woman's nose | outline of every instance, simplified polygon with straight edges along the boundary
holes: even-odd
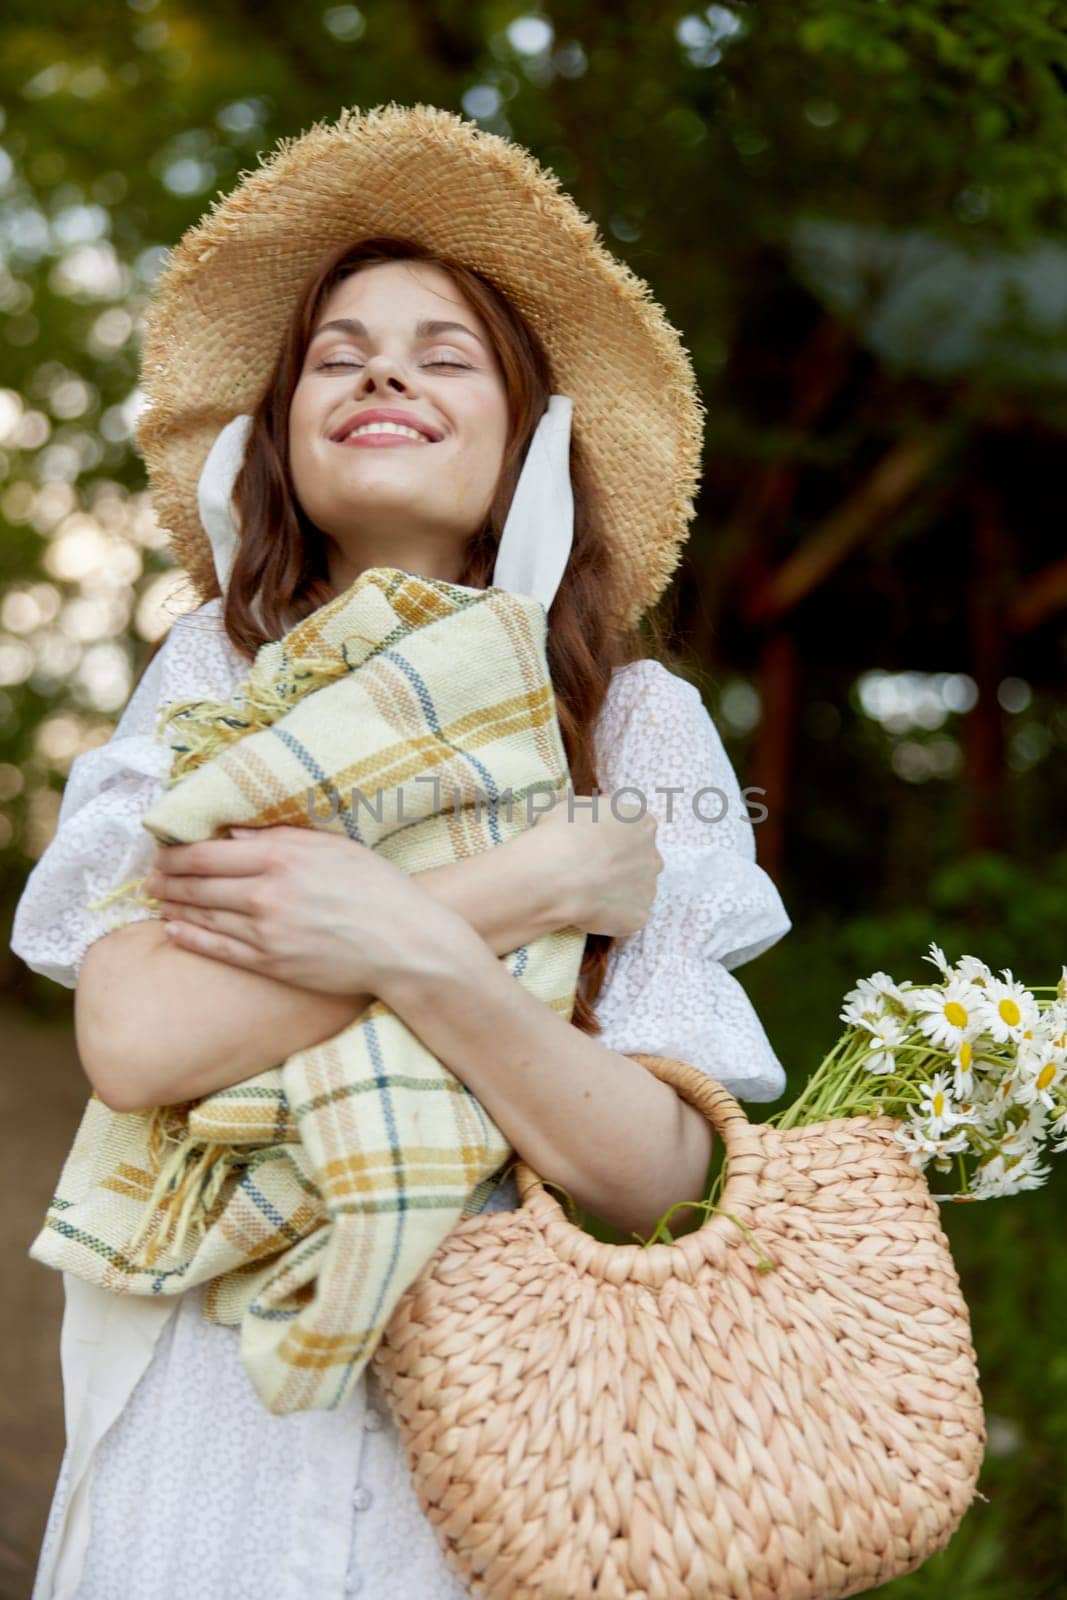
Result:
[[[413,387],[409,374],[404,366],[386,353],[382,352],[372,358],[365,363],[360,375],[357,392],[363,393],[367,392],[372,393],[381,388],[389,388],[409,393]]]

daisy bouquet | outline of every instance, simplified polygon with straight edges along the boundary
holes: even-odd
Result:
[[[766,1120],[781,1131],[840,1117],[867,1115],[899,1118],[896,1135],[915,1167],[956,1175],[953,1192],[930,1191],[938,1202],[972,1202],[1041,1187],[1050,1174],[1045,1154],[1067,1149],[1067,966],[1056,986],[1026,986],[1004,968],[998,976],[980,959],[964,954],[952,965],[934,942],[924,958],[938,970],[938,980],[927,983],[898,982],[881,970],[863,979],[845,996],[840,1018],[847,1028],[793,1104]],[[677,1203],[658,1223],[647,1243],[673,1241],[666,1223],[681,1206],[712,1212],[726,1173],[722,1169],[705,1200]]]
[[[958,1189],[933,1195],[939,1201],[969,1202],[1038,1188],[1050,1174],[1043,1155],[1067,1149],[1067,966],[1055,987],[1026,986],[1004,968],[998,977],[980,959],[966,954],[950,965],[940,947],[932,943],[926,956],[941,976],[930,984],[897,983],[883,971],[862,979],[846,996],[840,1016],[848,1028],[792,1105],[768,1120],[783,1130],[835,1117],[866,1114],[894,1116],[902,1122],[896,1135],[915,1166],[957,1175]]]

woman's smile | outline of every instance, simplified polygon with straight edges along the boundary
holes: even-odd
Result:
[[[372,424],[367,427],[351,434],[345,439],[338,442],[344,447],[392,447],[408,445],[419,447],[429,445],[434,442],[419,435],[413,431],[401,433],[394,428],[376,424]]]
[[[330,436],[336,443],[347,442],[356,436],[372,435],[395,436],[420,442],[438,442],[443,436],[442,430],[412,413],[393,408],[369,407],[364,406],[344,421]]]

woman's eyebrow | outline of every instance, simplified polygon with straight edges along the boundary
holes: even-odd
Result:
[[[415,338],[435,337],[451,331],[457,331],[463,333],[484,347],[484,342],[473,330],[458,322],[438,319],[422,319],[415,325]],[[317,339],[324,334],[331,331],[347,333],[355,337],[368,337],[368,331],[365,324],[359,319],[347,318],[339,318],[324,323],[314,332],[313,339]]]

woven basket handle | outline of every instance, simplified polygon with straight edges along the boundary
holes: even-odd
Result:
[[[755,1198],[758,1171],[764,1158],[756,1128],[749,1120],[742,1106],[725,1087],[700,1069],[677,1059],[645,1054],[632,1054],[631,1059],[636,1060],[661,1081],[669,1083],[682,1098],[699,1109],[723,1139],[728,1166],[723,1201],[747,1203]],[[515,1168],[515,1178],[523,1205],[544,1216],[546,1207],[552,1212],[561,1211],[559,1203],[544,1187],[543,1181],[531,1167],[518,1159]]]
[[[638,1061],[659,1079],[669,1084],[688,1102],[702,1111],[715,1129],[721,1133],[729,1151],[732,1143],[731,1135],[739,1128],[747,1130],[752,1126],[741,1104],[723,1085],[700,1069],[677,1059],[645,1054],[632,1054],[631,1059]]]

